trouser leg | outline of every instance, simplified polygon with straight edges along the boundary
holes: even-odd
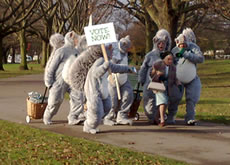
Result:
[[[193,81],[188,84],[185,85],[185,89],[186,103],[186,109],[185,122],[188,122],[190,120],[195,120],[195,107],[198,101],[199,101],[201,89],[201,83],[199,77],[196,77]]]
[[[72,125],[75,124],[79,124],[79,123],[84,120],[82,120],[78,118],[81,113],[83,113],[84,108],[83,101],[83,93],[79,91],[73,91],[73,89],[70,93],[70,111],[68,117],[68,123]]]
[[[121,89],[121,97],[122,95],[121,101],[121,105],[118,112],[117,117],[117,122],[122,122],[122,120],[129,120],[128,117],[128,113],[130,112],[130,108],[132,104],[133,100],[133,90],[130,83],[128,81],[123,85],[122,85],[120,89]]]

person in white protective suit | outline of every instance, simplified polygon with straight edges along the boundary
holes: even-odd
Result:
[[[176,45],[177,46],[172,49],[172,53],[174,54],[176,60],[177,76],[178,80],[182,83],[182,94],[177,94],[182,97],[178,99],[171,98],[173,101],[169,104],[168,111],[168,116],[167,123],[170,124],[175,124],[175,117],[178,109],[178,105],[180,101],[182,98],[184,90],[185,88],[186,108],[185,123],[188,125],[196,125],[197,123],[195,120],[195,107],[198,101],[199,101],[201,89],[201,83],[200,79],[197,74],[197,65],[198,63],[202,63],[204,62],[204,58],[203,54],[200,50],[199,46],[196,43],[196,38],[194,33],[191,28],[187,28],[185,29],[184,29],[182,34],[181,34],[175,39]]]
[[[146,54],[143,62],[140,69],[138,77],[138,81],[142,86],[143,84],[143,103],[145,114],[151,124],[154,124],[154,121],[157,110],[156,104],[155,95],[151,89],[148,89],[148,86],[151,80],[150,76],[150,70],[152,69],[152,65],[158,60],[160,60],[160,55],[166,51],[170,51],[171,49],[171,39],[170,35],[167,30],[163,29],[160,29],[153,38],[153,50]]]
[[[85,50],[86,50],[87,46],[86,39],[85,35],[81,35],[83,36],[79,36],[79,40],[77,45],[76,48],[78,52],[78,54],[72,55],[68,58],[65,64],[62,72],[62,76],[65,82],[69,85],[70,85],[72,92],[77,98],[75,102],[76,105],[78,105],[77,107],[78,111],[77,109],[75,116],[78,116],[78,119],[79,123],[84,121],[86,116],[84,112],[84,104],[86,100],[84,94],[84,92],[77,89],[71,87],[70,73],[72,69],[71,70],[72,66],[74,70],[74,65],[73,65],[79,54]]]
[[[90,46],[83,52],[80,55],[77,59],[73,64],[74,68],[71,68],[70,74],[71,86],[76,89],[83,90],[85,94],[87,102],[87,115],[86,119],[84,123],[83,131],[87,133],[95,134],[99,131],[98,127],[101,122],[103,117],[108,113],[111,107],[111,100],[109,95],[108,86],[108,68],[113,72],[130,72],[133,70],[127,66],[122,66],[114,64],[110,62],[105,62],[102,55],[102,51],[100,46]],[[106,48],[109,57],[110,55],[111,57],[112,45],[108,45]]]
[[[116,118],[116,124],[118,124],[127,124],[132,125],[132,120],[128,118],[128,113],[130,112],[130,108],[132,104],[133,100],[133,89],[128,79],[128,74],[126,73],[121,73],[123,74],[118,73],[114,74],[113,72],[112,77],[113,75],[113,81],[109,81],[109,92],[111,97],[112,105],[112,106],[109,113],[104,118],[103,124],[108,125],[112,126],[115,125],[115,122],[113,120],[115,116]],[[125,37],[120,39],[119,43],[114,43],[118,45],[117,48],[113,48],[118,50],[114,53],[111,62],[117,64],[128,65],[128,51],[131,47],[131,43],[129,35]],[[119,85],[119,88],[121,96],[121,100],[118,100],[118,95],[115,80],[115,76],[116,74]],[[116,114],[117,111],[117,116]]]
[[[52,60],[56,50],[64,45],[64,36],[62,34],[56,33],[52,35],[51,34],[50,40],[50,44],[52,48],[52,51],[48,60],[46,64],[44,75],[44,81],[46,86],[47,86],[46,82],[48,78],[47,72],[49,68],[50,64]]]
[[[70,111],[68,117],[67,117],[69,126],[70,125],[74,125],[79,123],[78,116],[75,114],[80,114],[79,110],[78,99],[79,99],[71,89],[68,84],[65,83],[62,77],[62,72],[64,65],[66,61],[70,56],[71,55],[79,53],[75,47],[77,45],[78,41],[78,36],[75,32],[71,31],[66,34],[64,39],[65,41],[64,46],[52,52],[52,59],[50,59],[49,65],[46,70],[45,73],[45,84],[49,89],[48,105],[47,106],[44,113],[43,118],[43,122],[47,125],[52,124],[51,118],[58,112],[60,106],[63,101],[65,93],[68,92],[70,97]],[[52,41],[52,36],[51,39]]]

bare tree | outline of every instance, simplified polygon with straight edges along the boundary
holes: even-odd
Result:
[[[39,1],[33,1],[37,3],[30,3],[29,1],[25,0],[15,0],[13,5],[10,6],[10,10],[13,11],[13,6],[14,4],[19,5],[20,3],[22,4],[17,12],[16,11],[13,15],[14,18],[18,17],[18,15],[21,15],[22,21],[17,25],[19,30],[21,28],[22,28],[18,33],[17,31],[19,41],[20,43],[20,48],[21,60],[20,69],[23,70],[28,70],[26,57],[27,51],[27,46],[26,33],[26,29],[28,26],[28,24],[32,24],[41,18],[42,17],[30,19],[32,18],[34,14],[33,10],[36,8]]]
[[[12,0],[2,0],[0,3],[0,8],[2,15],[2,16],[0,19],[0,70],[4,70],[2,63],[3,53],[3,39],[7,36],[16,32],[18,32],[26,28],[29,24],[34,23],[32,22],[25,24],[25,22],[24,21],[29,19],[31,15],[33,9],[39,1],[40,0],[34,0],[32,3],[28,4],[29,3],[25,4],[25,1],[27,0],[20,0],[16,1]],[[23,8],[24,8],[24,10],[20,10]],[[17,13],[17,15],[14,14]]]
[[[127,11],[145,25],[146,29],[146,43],[147,51],[152,48],[152,38],[155,33],[158,29],[164,28],[164,29],[168,30],[172,38],[175,38],[178,32],[180,32],[187,22],[192,20],[196,18],[200,20],[203,17],[199,15],[199,18],[196,14],[198,9],[206,9],[207,7],[205,3],[201,1],[197,0],[190,1],[178,0],[169,1],[163,0],[156,1],[152,0],[117,0],[110,3],[113,7],[123,9]],[[198,22],[192,21],[195,23],[200,23]]]
[[[58,4],[59,6],[59,1],[47,0],[40,0],[40,2],[39,6],[36,10],[36,14],[38,15],[42,15],[43,17],[43,19],[42,19],[33,26],[31,26],[31,31],[33,31],[42,41],[42,60],[41,64],[44,68],[47,61],[50,50],[49,43],[49,37],[51,36],[53,28],[53,24],[54,16],[57,10]]]
[[[141,22],[145,27],[145,42],[144,40],[146,47],[145,51],[146,53],[149,52],[152,48],[152,39],[158,28],[156,24],[151,18],[147,11],[143,6],[141,2],[142,1],[134,0],[116,0],[111,0],[109,4],[113,7],[116,8],[121,9],[126,11],[131,15]]]
[[[230,20],[230,0],[220,0],[216,1],[214,0],[208,0],[211,2],[207,3],[207,6],[213,10],[213,11],[227,20]]]
[[[65,0],[63,1],[59,1],[59,4],[55,13],[53,23],[53,31],[60,33],[65,33],[69,31],[70,29],[72,30],[74,25],[73,20],[75,17],[73,16],[79,16],[77,15],[81,13],[81,11],[85,9],[83,4],[84,4],[88,1],[81,1],[79,0],[75,1],[69,0]]]

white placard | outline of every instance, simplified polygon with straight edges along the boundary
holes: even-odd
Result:
[[[115,32],[113,23],[105,23],[107,24],[102,24],[90,26],[85,27],[84,30],[85,33],[88,46],[102,44],[108,43],[115,42],[117,41]]]

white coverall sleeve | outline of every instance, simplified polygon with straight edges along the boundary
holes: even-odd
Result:
[[[139,71],[138,82],[141,82],[139,83],[144,84],[146,80],[147,73],[149,68],[148,66],[149,60],[148,56],[147,54],[143,62]]]
[[[131,68],[130,70],[129,66],[120,64],[114,64],[110,62],[109,65],[110,68],[112,73],[127,73],[131,72]]]
[[[57,69],[59,65],[62,60],[62,56],[61,52],[57,51],[56,52],[51,62],[48,70],[47,70],[46,85],[49,87],[51,87],[53,84],[55,80],[55,74]]]
[[[185,51],[183,55],[185,59],[187,59],[191,62],[195,64],[198,63],[202,63],[204,62],[204,58],[203,54],[200,50],[200,49],[197,45],[193,44],[190,48],[190,49]]]

